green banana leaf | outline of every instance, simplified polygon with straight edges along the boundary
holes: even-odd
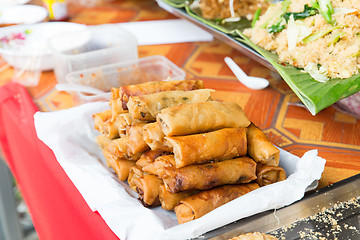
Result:
[[[176,8],[184,8],[186,4],[185,2],[187,1],[183,0],[161,0],[162,2],[167,3],[167,4]]]
[[[185,0],[161,0],[167,2],[177,3],[181,2],[184,4],[180,8],[184,8],[189,16],[205,24],[210,27],[229,35],[241,44],[245,44],[251,47],[266,59],[278,72],[289,86],[314,116],[317,113],[336,102],[360,91],[360,73],[346,79],[332,79],[325,83],[318,82],[312,78],[309,74],[304,72],[300,69],[294,67],[280,62],[276,54],[267,51],[251,42],[242,32],[246,28],[250,27],[251,22],[243,18],[238,22],[226,23],[224,24],[220,21],[209,20],[202,18],[200,12],[193,11],[186,2]]]
[[[322,83],[315,80],[309,74],[302,71],[302,70],[289,65],[284,65],[280,63],[276,54],[267,51],[251,42],[241,31],[237,30],[236,33],[242,38],[234,38],[238,41],[247,44],[263,56],[266,60],[270,62],[289,86],[313,115],[317,114],[320,111],[338,101],[359,91],[360,91],[360,74],[353,75],[352,77],[345,79],[332,79],[325,83]]]
[[[189,16],[190,16],[195,19],[206,24],[211,27],[216,29],[224,33],[229,34],[233,34],[235,30],[239,29],[243,29],[247,28],[251,26],[251,24],[247,19],[243,18],[240,19],[240,21],[234,22],[224,22],[224,23],[220,20],[210,20],[202,18],[200,12],[195,12],[191,9],[190,9],[189,5],[185,5],[185,9]]]

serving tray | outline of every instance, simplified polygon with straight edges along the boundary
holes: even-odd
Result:
[[[241,234],[249,232],[258,232],[269,233],[282,239],[290,240],[299,239],[350,239],[355,240],[360,239],[360,174],[307,194],[303,199],[291,205],[275,211],[269,211],[243,219],[207,233],[196,239],[209,239],[213,240],[230,239]]]
[[[321,111],[340,100],[360,91],[360,73],[352,76],[346,79],[332,79],[325,83],[319,82],[315,80],[307,73],[302,70],[280,62],[276,54],[272,53],[261,48],[250,41],[241,31],[250,26],[249,20],[243,19],[236,23],[227,23],[223,25],[216,21],[203,19],[200,14],[191,10],[186,0],[157,0],[160,7],[176,16],[186,19],[212,34],[217,38],[249,57],[280,74],[283,79],[307,108],[311,114],[315,115]]]
[[[183,8],[177,8],[166,3],[160,0],[157,0],[158,5],[165,10],[180,18],[186,19],[201,28],[210,33],[215,37],[220,40],[224,42],[228,45],[236,49],[240,52],[252,59],[260,63],[266,67],[272,70],[276,73],[276,69],[262,56],[252,48],[244,43],[241,43],[234,38],[227,34],[217,29],[210,27],[204,23],[194,18],[187,14],[186,10]]]

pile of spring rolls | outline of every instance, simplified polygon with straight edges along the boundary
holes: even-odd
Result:
[[[198,80],[186,80],[182,81],[159,81],[113,88],[109,104],[111,109],[93,115],[95,128],[101,133],[96,139],[103,152],[109,167],[113,169],[120,181],[127,181],[130,187],[137,192],[140,200],[146,208],[160,206],[167,210],[174,210],[180,224],[200,217],[220,206],[257,188],[286,179],[286,175],[283,169],[279,166],[279,150],[270,143],[264,133],[253,124],[249,120],[241,107],[237,103],[213,101],[210,95],[214,90],[204,88],[203,82]]]

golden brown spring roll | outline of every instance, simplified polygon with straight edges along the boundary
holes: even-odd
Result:
[[[198,89],[200,90],[188,91],[168,91],[151,94],[147,95],[135,96],[131,96],[127,104],[128,109],[130,114],[133,119],[136,119],[141,121],[152,122],[156,120],[156,116],[162,109],[170,107],[184,104],[205,102],[210,99],[210,93],[214,91],[210,89]]]
[[[111,95],[110,100],[112,100],[120,98],[120,89],[115,87],[114,86],[111,90]],[[111,106],[111,103],[110,104]]]
[[[251,124],[248,128],[247,135],[248,151],[248,155],[256,161],[266,165],[273,166],[278,166],[279,164],[280,152],[268,139],[264,132],[253,124]]]
[[[205,190],[217,186],[227,184],[233,184],[248,183],[256,179],[256,163],[251,159],[247,157],[235,158],[237,159],[226,160],[219,162],[200,165],[192,165],[177,169],[178,168],[169,168],[165,167],[165,176],[162,178],[167,189],[171,192],[176,193],[181,191],[194,190]]]
[[[200,192],[194,195],[181,200],[179,204],[175,207],[175,211],[179,224],[181,224],[199,218],[220,206],[233,200],[260,187],[255,183],[248,183],[250,184],[232,185],[226,185],[218,187],[208,190]]]
[[[111,119],[111,110],[106,110],[104,111],[99,113],[93,114],[94,128],[98,131],[103,134],[104,132],[104,126],[105,122]]]
[[[128,131],[128,135],[129,139],[127,143],[129,149],[132,154],[136,154],[141,153],[150,149],[148,145],[146,143],[143,138],[143,126],[146,124],[144,123],[133,123],[132,127],[131,125]]]
[[[129,169],[129,173],[128,178],[127,180],[130,187],[132,189],[136,192],[136,186],[135,182],[138,180],[135,180],[143,176],[144,174],[144,173],[140,167],[136,165],[134,166],[133,166]]]
[[[126,135],[126,131],[127,127],[131,126],[131,125],[133,122],[131,118],[129,113],[120,113],[116,118],[114,123],[115,127],[117,130],[120,136],[120,137],[124,137]]]
[[[116,127],[115,126],[114,121],[110,121],[112,120],[111,119],[107,120],[104,124],[104,133],[106,137],[110,139],[114,139],[119,137],[119,133]]]
[[[138,153],[134,154],[129,150],[128,145],[129,137],[123,137],[125,138],[120,138],[112,140],[111,142],[106,148],[110,153],[118,157],[119,158],[124,158],[130,160],[136,161],[140,158],[141,154],[142,153]]]
[[[109,150],[105,148],[104,150],[103,148],[103,152],[102,150],[104,156],[106,160],[107,166],[113,168],[111,167],[115,164],[113,163],[119,159],[120,158],[110,152]]]
[[[136,164],[135,161],[131,161],[126,159],[122,159],[118,158],[105,149],[103,152],[107,162],[108,166],[112,168],[118,176],[119,180],[124,181],[128,178],[130,168]]]
[[[144,125],[143,130],[143,139],[152,150],[161,150],[171,152],[173,150],[171,146],[169,146],[162,131],[161,126],[156,122],[152,123],[151,123]]]
[[[226,128],[215,131],[206,133],[183,136],[171,137],[165,137],[169,145],[173,147],[173,151],[175,156],[176,166],[178,168],[194,164],[200,164],[212,161],[217,161],[224,160],[246,155],[247,151],[247,145],[246,128]]]
[[[161,178],[165,177],[166,175],[166,169],[172,168],[175,167],[175,160],[174,155],[167,155],[163,156],[160,156],[157,158],[151,163],[144,167],[143,168],[144,171],[160,177]]]
[[[99,146],[101,149],[105,149],[111,142],[112,140],[108,138],[103,134],[96,137],[96,142]]]
[[[169,152],[165,152],[160,150],[148,150],[142,154],[140,158],[136,163],[136,165],[142,169],[148,165],[154,162],[155,160],[156,159],[161,156],[167,155],[171,154]]]
[[[123,181],[127,180],[129,173],[130,168],[133,166],[135,166],[136,163],[133,161],[125,159],[118,159],[120,160],[116,161],[114,166],[113,167],[113,168],[117,175],[119,179],[119,180]]]
[[[159,196],[159,190],[161,183],[162,185],[162,180],[157,177],[156,176],[151,174],[147,174],[139,178],[135,178],[134,177],[133,182],[136,186],[136,192],[138,193],[139,197],[139,198],[145,207],[155,207],[160,205]]]
[[[284,169],[278,166],[270,166],[259,163],[257,165],[257,172],[256,170],[257,178],[257,182],[261,187],[267,185],[277,182],[282,181],[286,179],[286,174]]]
[[[180,201],[199,192],[200,191],[193,190],[195,191],[188,191],[176,193],[172,193],[168,191],[164,185],[161,185],[160,188],[159,195],[159,199],[161,203],[162,208],[166,210],[174,210],[175,206],[177,206]]]
[[[157,116],[157,122],[160,123],[163,133],[167,136],[184,135],[200,133],[212,131],[224,128],[229,128],[248,127],[250,123],[243,110],[238,104],[213,101],[203,103],[189,104],[176,106],[164,109]]]
[[[199,89],[202,89],[204,86],[203,82],[199,80],[183,80],[179,81],[153,81],[135,85],[131,85],[120,87],[118,91],[117,89],[112,90],[112,97],[117,98],[118,95],[122,102],[122,108],[127,111],[127,104],[130,96],[137,96],[150,94],[160,92],[167,91],[182,90],[187,91]]]
[[[116,121],[115,120],[119,114],[125,113],[128,111],[122,109],[122,102],[120,98],[116,98],[118,99],[110,99],[109,102],[111,113],[112,117],[111,118],[112,121]]]

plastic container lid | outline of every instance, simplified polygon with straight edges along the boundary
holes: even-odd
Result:
[[[49,39],[49,44],[54,53],[55,63],[55,73],[58,83],[66,82],[66,73],[96,67],[117,62],[136,60],[138,59],[137,42],[136,37],[119,26],[114,24],[107,24],[88,27],[86,30],[60,35]]]
[[[175,80],[185,80],[186,73],[172,62],[163,56],[150,56],[133,61],[121,62],[116,63],[70,73],[66,77],[67,81],[70,83],[86,85],[99,89],[106,92],[110,91],[112,87],[118,87],[126,85],[137,84],[152,81]],[[81,99],[86,101],[86,95],[79,93]]]

